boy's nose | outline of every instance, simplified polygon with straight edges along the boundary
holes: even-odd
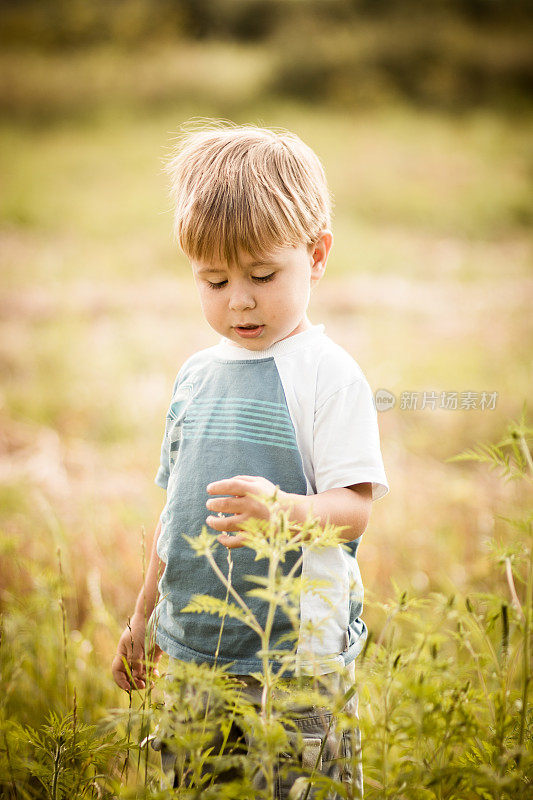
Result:
[[[235,289],[230,296],[229,305],[230,309],[236,311],[241,311],[255,307],[256,303],[252,294],[247,289],[243,288],[241,289]]]

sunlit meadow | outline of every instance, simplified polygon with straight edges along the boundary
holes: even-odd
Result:
[[[531,113],[514,117],[486,109],[453,115],[409,107],[393,99],[379,105],[319,105],[291,102],[267,90],[272,67],[267,49],[219,44],[211,48],[168,44],[133,55],[102,47],[61,57],[9,52],[0,56],[0,87],[6,112],[0,121],[1,219],[0,421],[1,541],[0,574],[4,640],[17,645],[1,661],[6,672],[4,709],[20,723],[38,728],[49,711],[76,711],[79,723],[96,721],[129,701],[112,683],[110,665],[118,636],[132,610],[164,497],[154,483],[170,388],[184,358],[217,340],[202,317],[187,264],[174,245],[162,162],[182,122],[192,117],[214,116],[292,129],[317,150],[326,168],[335,200],[334,246],[324,281],[314,291],[309,315],[358,360],[373,388],[395,394],[396,406],[379,414],[382,450],[391,492],[375,506],[358,555],[369,602],[365,618],[375,641],[386,641],[382,604],[407,597],[491,591],[512,602],[504,570],[495,569],[490,540],[509,544],[517,534],[498,515],[517,517],[530,505],[530,483],[505,480],[482,464],[446,460],[477,443],[499,440],[510,418],[517,419],[531,392],[533,161]],[[494,408],[460,408],[462,392],[497,393]],[[123,770],[125,748],[101,743],[103,764],[116,754],[117,775]],[[458,409],[440,409],[441,392],[458,392]],[[402,407],[402,393],[418,393],[417,408]],[[379,790],[381,777],[370,772],[375,797],[393,796]],[[9,765],[9,743],[0,745]]]

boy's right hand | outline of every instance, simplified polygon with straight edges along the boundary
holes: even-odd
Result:
[[[139,620],[134,617],[121,635],[117,648],[117,652],[112,663],[112,674],[117,685],[126,692],[130,692],[132,688],[144,689],[146,685],[146,670],[144,640],[145,642],[146,625],[144,619]],[[163,652],[155,643],[153,650],[149,655],[151,661],[156,664]],[[125,663],[126,661],[135,685],[132,685]],[[152,674],[157,677],[158,671],[154,669]]]

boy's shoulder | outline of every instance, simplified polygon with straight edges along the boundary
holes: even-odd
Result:
[[[322,369],[332,371],[340,371],[341,375],[355,380],[364,376],[362,369],[357,361],[347,350],[324,333],[321,339],[321,346],[319,356]]]
[[[303,401],[314,398],[315,409],[320,408],[329,398],[343,390],[350,390],[352,394],[357,394],[362,387],[368,395],[370,389],[362,368],[353,356],[343,347],[326,334],[323,324],[315,326],[308,333],[308,337],[301,333],[302,341],[283,353],[278,365],[281,370],[286,383],[294,387],[295,392]]]
[[[173,397],[179,386],[183,386],[183,384],[187,384],[194,379],[194,375],[206,368],[216,355],[216,346],[210,346],[194,353],[187,357],[180,367],[174,380]]]
[[[341,390],[358,383],[367,383],[366,378],[361,367],[354,357],[342,346],[325,334],[321,337],[319,350],[316,354],[317,384],[317,402],[319,403],[331,395]]]

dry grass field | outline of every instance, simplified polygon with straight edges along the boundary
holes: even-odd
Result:
[[[447,463],[448,458],[480,442],[495,441],[531,399],[533,292],[531,223],[533,216],[531,116],[509,117],[487,110],[452,116],[394,104],[373,108],[311,106],[260,95],[268,65],[232,47],[214,53],[224,78],[211,79],[203,51],[194,50],[200,87],[183,88],[177,78],[155,96],[156,74],[172,75],[184,52],[145,56],[145,82],[133,87],[127,67],[140,74],[140,64],[120,56],[120,84],[110,89],[112,51],[78,56],[59,70],[56,58],[28,56],[28,70],[16,71],[24,56],[4,55],[4,97],[11,112],[0,121],[1,218],[0,371],[1,606],[8,616],[17,608],[31,639],[31,615],[49,607],[50,619],[60,620],[57,603],[44,590],[58,575],[57,549],[68,590],[64,597],[79,676],[91,664],[84,693],[103,705],[127,702],[112,685],[109,667],[118,633],[130,613],[141,579],[143,558],[165,498],[153,483],[169,395],[176,371],[187,356],[217,340],[202,318],[187,264],[172,243],[170,211],[161,163],[181,123],[195,115],[292,128],[317,150],[325,165],[335,198],[335,242],[326,276],[312,297],[310,316],[358,360],[373,388],[395,393],[397,406],[379,414],[382,448],[391,493],[375,505],[359,554],[368,598],[382,601],[393,596],[392,578],[401,589],[425,597],[432,591],[507,590],[503,572],[495,576],[489,557],[491,537],[509,542],[513,535],[499,515],[516,516],[531,503],[526,488],[472,463]],[[420,409],[423,392],[498,392],[494,409]],[[55,678],[40,663],[41,711]],[[419,408],[401,409],[401,392],[419,392]],[[369,607],[365,620],[379,635],[380,613]],[[43,591],[36,606],[23,606],[24,591]],[[60,658],[43,650],[38,659]]]

